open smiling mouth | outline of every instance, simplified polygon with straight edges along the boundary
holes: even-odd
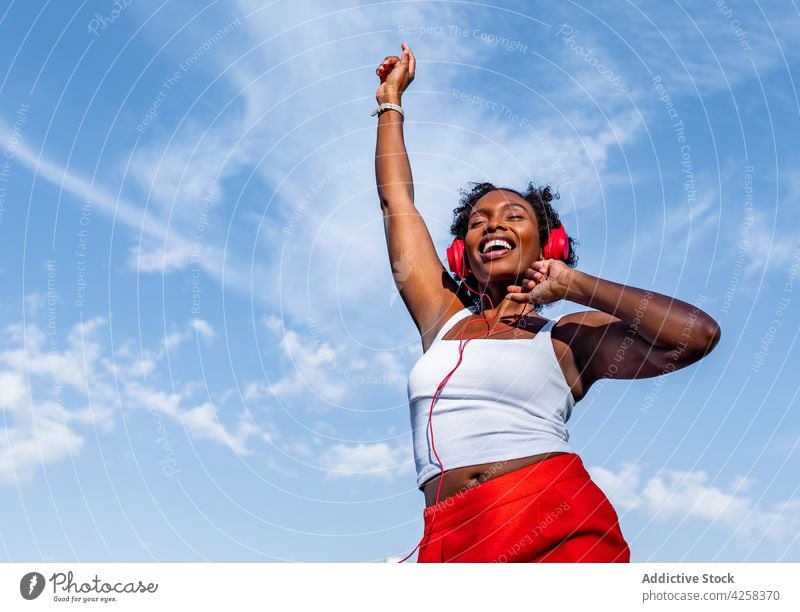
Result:
[[[504,257],[515,248],[511,242],[502,238],[497,239],[492,239],[483,246],[481,252],[481,258],[483,262],[490,261]]]

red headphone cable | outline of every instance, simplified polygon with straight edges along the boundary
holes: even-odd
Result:
[[[429,524],[431,532],[436,513],[436,507],[439,503],[445,470],[442,462],[435,447],[435,443],[432,422],[434,404],[438,398],[438,396],[453,374],[462,363],[464,349],[471,340],[478,339],[478,335],[464,340],[464,334],[467,328],[466,324],[461,332],[459,340],[459,358],[453,369],[448,373],[438,386],[433,396],[429,411],[429,429],[431,442],[431,446],[434,455],[440,467],[440,476],[437,488],[436,498],[432,507],[434,508],[433,515]],[[417,551],[426,538],[430,536],[430,533],[423,533],[422,538],[411,552],[398,562],[403,563]],[[495,309],[490,295],[471,289],[462,276],[461,280],[468,289],[474,293],[487,297],[489,301],[491,308]],[[498,331],[512,328],[526,313],[523,312],[515,316],[514,320]],[[489,338],[489,320],[484,317],[482,319],[487,325],[487,333],[482,339]]]

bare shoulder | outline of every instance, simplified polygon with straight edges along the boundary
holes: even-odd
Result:
[[[592,328],[601,327],[620,320],[612,315],[596,310],[588,310],[565,314],[560,318],[554,328],[562,327],[568,325],[586,326]]]
[[[420,334],[423,350],[423,352],[427,352],[439,332],[448,320],[468,307],[454,293],[450,298],[444,300],[439,308],[430,311],[431,325],[425,332]]]
[[[580,401],[585,395],[591,385],[591,381],[587,379],[585,366],[587,350],[592,344],[591,335],[599,329],[608,324],[616,318],[598,311],[582,311],[563,315],[554,323],[550,334],[554,352],[558,360],[566,380],[571,389],[575,401]]]
[[[593,383],[594,379],[588,365],[599,349],[608,339],[609,331],[622,320],[610,314],[594,310],[566,314],[561,317],[553,327],[551,334],[554,350],[559,359],[567,377],[573,385],[574,395],[582,397]]]
[[[551,334],[554,339],[576,348],[599,330],[621,319],[600,311],[590,310],[565,314],[558,319],[553,327]]]

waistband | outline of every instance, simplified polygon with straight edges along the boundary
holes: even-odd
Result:
[[[578,477],[591,478],[580,457],[575,453],[564,453],[507,473],[454,494],[433,506],[426,507],[423,514],[427,532],[430,522],[434,521],[434,532],[454,525],[476,516],[493,508],[539,492],[556,482]]]

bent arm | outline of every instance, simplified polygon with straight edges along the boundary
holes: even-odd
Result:
[[[577,333],[582,337],[574,346],[579,347],[575,358],[587,389],[592,383],[601,378],[615,378],[628,379],[652,377],[667,373],[699,361],[713,349],[719,341],[721,333],[719,326],[714,319],[700,309],[685,302],[657,293],[619,284],[576,271],[568,291],[567,299],[601,311],[583,313]]]
[[[683,301],[664,295],[594,277],[579,271],[570,286],[567,299],[598,310],[616,317],[635,330],[638,335],[654,347],[683,351],[699,359],[712,350],[720,339],[720,330],[716,321],[703,311]]]

